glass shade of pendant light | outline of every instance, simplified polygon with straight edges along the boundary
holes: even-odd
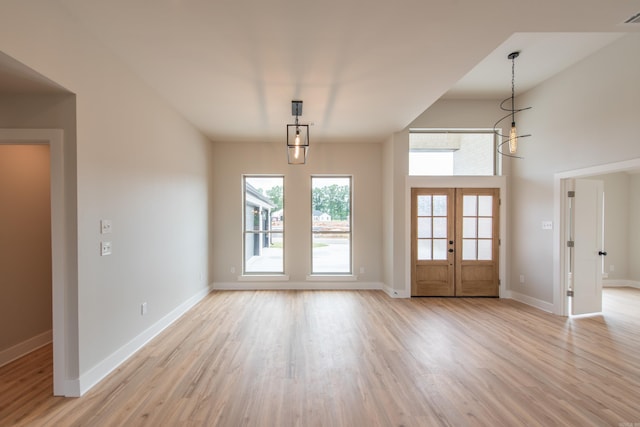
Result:
[[[292,115],[295,116],[295,124],[287,124],[287,156],[289,164],[305,164],[307,159],[309,147],[309,125],[299,123],[299,118],[302,114],[302,105],[303,101],[294,101],[292,103]]]
[[[518,140],[517,131],[516,127],[515,122],[512,122],[511,128],[509,136],[509,150],[510,154],[515,154],[517,151]]]
[[[516,113],[530,109],[531,107],[516,109],[515,106],[515,60],[520,54],[519,50],[508,54],[508,59],[512,61],[511,96],[502,101],[500,105],[500,110],[508,112],[508,114],[498,120],[494,125],[494,133],[502,139],[498,144],[497,150],[499,154],[509,157],[523,158],[517,155],[518,143],[519,138],[524,138],[532,135],[518,135],[515,118]],[[507,135],[502,134],[500,128],[498,127],[501,122],[510,117],[511,119],[511,126],[509,134]],[[503,150],[505,144],[508,144],[509,153],[505,153]],[[510,108],[506,108],[505,105],[509,100],[511,103]]]

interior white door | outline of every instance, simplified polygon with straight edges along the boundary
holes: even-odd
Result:
[[[580,179],[575,179],[575,193],[573,214],[574,218],[574,250],[572,315],[602,312],[602,285],[601,262],[599,253],[602,249],[603,205],[603,181]]]

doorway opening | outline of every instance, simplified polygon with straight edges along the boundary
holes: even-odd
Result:
[[[0,129],[0,144],[22,145],[27,144],[49,144],[50,168],[51,229],[52,332],[53,340],[53,389],[54,395],[74,396],[79,394],[72,389],[67,370],[67,352],[66,287],[69,283],[69,278],[67,266],[68,241],[67,236],[64,180],[63,131],[59,129]]]
[[[585,179],[622,172],[632,173],[640,171],[640,158],[630,160],[574,170],[555,174],[554,179],[554,220],[559,225],[554,231],[554,313],[559,315],[566,316],[570,315],[571,309],[569,290],[573,290],[574,284],[569,280],[575,280],[574,273],[571,268],[571,255],[567,248],[567,236],[569,236],[572,225],[570,221],[570,216],[571,203],[567,194],[572,188],[574,181],[580,179]],[[597,257],[600,263],[597,274],[605,273],[602,268],[602,257]],[[602,286],[600,288],[598,297],[602,298]],[[599,251],[608,252],[601,247],[595,253]]]

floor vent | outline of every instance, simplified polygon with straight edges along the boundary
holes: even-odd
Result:
[[[627,24],[636,24],[640,23],[640,12],[632,16],[623,23]]]

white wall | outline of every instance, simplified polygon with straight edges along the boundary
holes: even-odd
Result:
[[[547,302],[553,302],[553,233],[541,231],[541,222],[553,219],[554,205],[553,173],[640,157],[640,133],[638,127],[640,88],[637,77],[640,73],[640,56],[628,53],[640,51],[640,34],[629,34],[518,98],[517,105],[532,106],[531,110],[521,113],[517,119],[519,131],[534,135],[521,145],[524,160],[513,164],[511,200],[511,283],[514,290],[530,297]],[[519,274],[525,275],[525,284],[518,283]]]
[[[342,144],[314,143],[312,139],[308,162],[304,165],[287,165],[285,141],[277,144],[261,143],[231,143],[217,142],[213,144],[212,195],[215,217],[224,219],[213,223],[213,280],[216,287],[234,287],[242,271],[242,174],[275,174],[284,175],[285,230],[285,272],[289,277],[289,283],[276,285],[295,288],[303,287],[323,287],[321,283],[304,284],[310,271],[311,249],[310,221],[311,203],[310,175],[325,174],[352,175],[353,230],[353,273],[358,276],[358,282],[350,283],[346,287],[358,287],[363,283],[381,285],[383,279],[382,256],[382,181],[380,172],[382,163],[382,145],[377,143],[362,143]],[[276,286],[272,283],[262,283],[263,287]],[[359,273],[361,267],[365,268],[365,274]]]
[[[77,169],[72,161],[65,172],[77,177],[77,206],[68,205],[68,211],[77,213],[77,266],[78,284],[68,289],[72,299],[77,298],[77,319],[72,312],[68,320],[70,329],[78,327],[75,339],[71,338],[69,348],[71,354],[69,372],[77,371],[80,383],[93,385],[82,377],[100,378],[95,369],[109,365],[109,357],[192,297],[207,289],[208,275],[209,204],[208,200],[210,145],[208,141],[81,27],[61,8],[51,1],[39,0],[30,2],[5,1],[0,19],[0,50],[37,71],[76,94],[77,104]],[[113,256],[99,257],[99,222],[102,218],[113,220],[113,233],[108,236],[113,245]],[[148,302],[149,311],[145,317],[140,315],[141,302]],[[75,192],[75,182],[66,182],[68,191]]]

